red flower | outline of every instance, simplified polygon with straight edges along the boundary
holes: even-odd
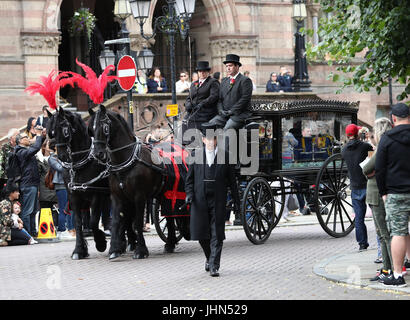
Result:
[[[194,83],[195,87],[198,87],[199,85],[199,81],[197,81]]]
[[[235,79],[233,78],[231,78],[230,83],[230,87],[232,87],[234,85],[235,81]]]

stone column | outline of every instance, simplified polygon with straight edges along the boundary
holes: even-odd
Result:
[[[213,72],[217,71],[221,72],[221,75],[224,76],[225,70],[223,63],[227,54],[236,54],[240,56],[240,60],[242,64],[241,73],[248,69],[254,70],[256,63],[257,53],[257,49],[259,41],[255,36],[236,38],[230,35],[231,36],[214,37],[210,36],[211,62]]]
[[[25,61],[25,74],[26,82],[34,81],[38,81],[40,76],[47,76],[53,68],[58,72],[58,48],[61,41],[61,37],[59,32],[21,32],[23,57]]]
[[[318,32],[318,25],[319,27],[318,19],[320,8],[320,4],[316,3],[311,3],[307,5],[308,10],[309,10],[312,17],[313,35],[313,43],[315,46],[318,45],[319,41]]]

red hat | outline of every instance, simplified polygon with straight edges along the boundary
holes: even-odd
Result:
[[[347,125],[345,131],[347,136],[356,136],[358,134],[359,128],[357,125],[353,124],[349,124],[348,127]]]

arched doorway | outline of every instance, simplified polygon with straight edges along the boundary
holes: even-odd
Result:
[[[120,27],[113,14],[114,5],[114,1],[110,0],[64,0],[61,5],[60,10],[60,21],[61,43],[59,47],[59,70],[64,71],[74,71],[80,73],[83,71],[75,62],[76,58],[89,66],[99,75],[102,71],[98,59],[98,57],[104,48],[104,41],[118,38]],[[69,30],[70,20],[76,11],[81,8],[87,8],[96,18],[95,28],[89,41],[86,35],[78,35],[74,36],[70,35]],[[60,90],[60,96],[79,110],[86,110],[90,103],[88,96],[79,89],[75,89],[67,87]]]
[[[178,32],[176,36],[175,46],[176,78],[181,70],[186,70],[191,76],[194,71],[196,66],[197,60],[210,60],[210,55],[208,46],[209,40],[210,29],[207,11],[202,1],[200,0],[196,0],[195,11],[190,22],[190,30],[189,35],[184,42]],[[168,35],[160,32],[158,32],[155,38],[155,44],[152,49],[155,55],[154,62],[154,66],[158,66],[165,77],[168,83],[171,83],[171,73],[169,53],[169,44]],[[162,8],[167,5],[166,0],[158,0],[155,8],[153,21],[154,23],[156,17],[164,15]]]

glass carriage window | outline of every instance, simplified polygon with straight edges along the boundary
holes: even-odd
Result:
[[[327,158],[332,155],[334,146],[339,144],[340,136],[346,125],[351,122],[351,116],[339,116],[334,113],[318,112],[311,112],[301,115],[294,115],[282,118],[282,169],[295,168],[320,167]]]
[[[259,121],[259,158],[262,159],[273,159],[272,140],[273,139],[272,122],[270,121]]]

